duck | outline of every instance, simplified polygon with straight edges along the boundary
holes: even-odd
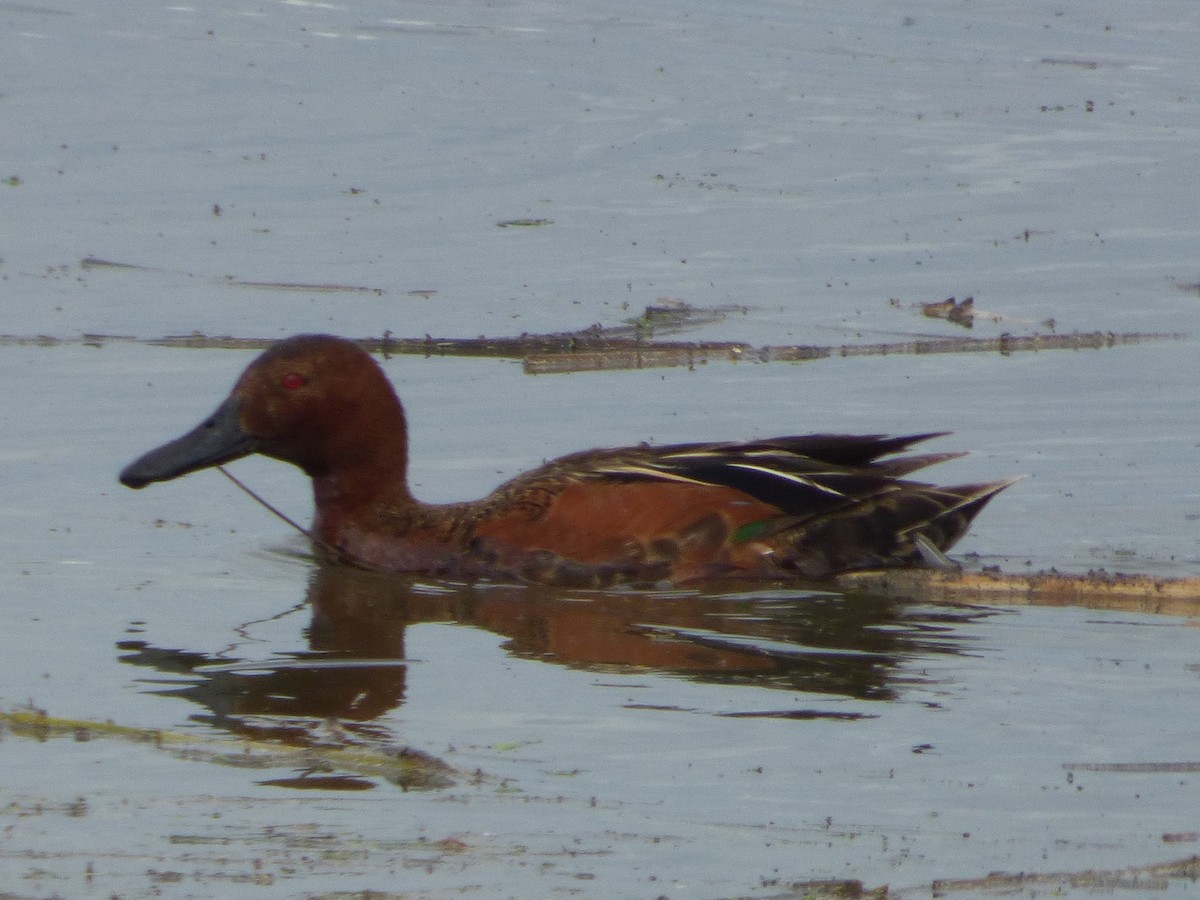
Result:
[[[315,513],[308,533],[318,559],[376,570],[449,578],[502,580],[582,588],[683,585],[734,577],[776,581],[818,581],[860,569],[953,565],[945,555],[989,501],[1016,479],[943,487],[907,479],[912,472],[965,454],[954,452],[906,454],[912,446],[949,432],[906,435],[811,434],[751,440],[628,446],[578,452],[551,460],[506,482],[480,500],[442,504],[427,504],[413,496],[408,483],[408,431],[404,409],[395,389],[373,357],[355,341],[330,335],[304,334],[277,341],[249,364],[223,403],[193,430],[137,458],[119,473],[120,483],[135,490],[257,453],[298,467],[311,478]]]

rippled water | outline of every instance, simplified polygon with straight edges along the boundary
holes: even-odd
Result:
[[[417,895],[771,897],[806,882],[841,879],[926,897],[935,881],[1006,871],[1046,875],[1008,888],[1084,895],[1116,882],[1078,873],[1171,863],[1197,853],[1195,752],[1200,648],[1191,621],[1075,608],[955,607],[775,586],[717,585],[665,594],[568,592],[392,579],[316,567],[287,528],[211,471],[134,494],[114,482],[123,463],[208,414],[252,354],[82,337],[202,332],[263,339],[299,331],[468,337],[618,325],[666,296],[725,313],[678,338],[831,345],[1042,331],[1172,332],[1185,337],[1094,351],[862,357],[531,377],[511,360],[394,357],[383,362],[410,410],[415,493],[430,502],[471,498],[544,458],[584,447],[820,431],[955,431],[935,448],[973,452],[930,473],[950,483],[1028,474],[994,502],[957,550],[973,565],[1194,575],[1200,563],[1197,376],[1195,265],[1196,13],[1188,3],[1033,11],[1022,4],[930,2],[902,12],[822,3],[642,7],[367,3],[87,7],[0,3],[4,67],[0,255],[6,334],[61,341],[0,345],[4,421],[2,709],[38,708],[69,722],[63,737],[10,720],[0,744],[5,798],[0,884],[26,896],[315,896],[367,890]],[[311,511],[305,480],[279,463],[248,459],[234,471],[297,520]],[[974,329],[920,316],[918,302],[974,295]],[[1188,894],[1186,869],[1140,870],[1131,893]],[[140,267],[84,266],[89,257]],[[982,884],[940,885],[970,895]]]

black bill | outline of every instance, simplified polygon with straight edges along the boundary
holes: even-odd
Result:
[[[239,404],[236,396],[230,396],[211,416],[190,432],[145,454],[124,468],[119,475],[120,482],[127,487],[139,489],[153,482],[170,480],[201,469],[216,466],[246,456],[256,450],[256,440],[242,429],[239,419]]]

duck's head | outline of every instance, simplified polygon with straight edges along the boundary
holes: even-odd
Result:
[[[370,355],[353,342],[328,335],[301,335],[278,342],[254,360],[239,378],[228,398],[194,430],[141,456],[122,470],[119,477],[124,485],[135,489],[258,453],[297,465],[312,477],[319,478],[341,469],[352,469],[386,454],[394,467],[403,468],[406,452],[406,437],[403,410],[390,383]]]

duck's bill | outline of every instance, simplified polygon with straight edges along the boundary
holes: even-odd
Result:
[[[198,470],[223,464],[255,452],[256,443],[253,437],[245,432],[240,425],[237,397],[231,396],[211,416],[190,432],[145,454],[124,468],[119,475],[120,483],[131,488],[141,488],[153,482],[170,480]]]

